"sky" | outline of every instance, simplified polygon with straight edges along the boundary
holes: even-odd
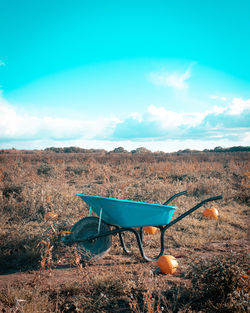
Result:
[[[153,151],[172,152],[188,148],[201,150],[217,147],[250,146],[250,0],[244,0],[163,0],[145,1],[75,0],[0,0],[0,149],[43,149],[49,147],[65,147],[72,146],[110,150],[120,146],[130,151],[139,147],[145,147]]]

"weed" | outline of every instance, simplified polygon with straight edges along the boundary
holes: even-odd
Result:
[[[51,174],[52,170],[52,167],[46,164],[41,164],[37,169],[37,174],[39,175],[43,175],[47,176]]]
[[[193,308],[203,308],[209,310],[209,308],[217,308],[217,312],[242,312],[247,311],[249,288],[248,281],[241,276],[248,270],[248,263],[246,255],[238,255],[232,254],[228,256],[223,256],[210,260],[205,260],[199,261],[188,275],[192,280],[193,289],[196,294],[196,298],[193,302]]]

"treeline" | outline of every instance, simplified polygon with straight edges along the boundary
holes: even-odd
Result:
[[[61,153],[103,153],[103,154],[107,153],[107,151],[103,149],[86,149],[78,147],[71,146],[73,147],[66,147],[60,148],[56,147],[52,147],[44,149],[44,151],[50,152]]]
[[[97,153],[101,154],[112,153],[128,153],[130,152],[126,150],[122,147],[118,147],[111,151],[109,151],[109,152],[103,149],[87,149],[76,147],[65,147],[63,148],[52,147],[44,149],[44,151],[51,151],[57,153]],[[140,147],[136,149],[131,151],[132,155],[134,153],[152,153],[151,151],[143,147]]]
[[[205,149],[201,151],[199,150],[192,150],[190,149],[180,150],[176,153],[197,153],[206,152],[204,153],[211,152],[248,152],[250,151],[250,147],[248,146],[236,146],[228,148],[224,148],[219,146],[212,149]]]
[[[102,154],[111,153],[129,153],[129,151],[126,150],[122,147],[118,147],[111,151],[107,151],[103,149],[87,149],[76,147],[67,147],[61,148],[52,147],[44,149],[44,151],[51,151],[57,153],[98,153]],[[236,146],[228,148],[224,148],[219,146],[212,149],[196,150],[186,149],[177,151],[176,153],[197,153],[206,152],[204,153],[211,152],[229,152],[250,151],[250,147],[248,146]],[[140,147],[138,148],[130,151],[131,154],[138,153],[152,153],[152,152],[144,147]],[[158,151],[154,153],[159,153],[161,154],[165,152],[159,151]]]
[[[225,148],[219,146],[214,148],[215,149],[193,150],[189,149],[179,150],[176,152],[168,153],[160,151],[153,152],[148,149],[144,147],[140,147],[134,150],[128,151],[122,147],[118,147],[111,151],[108,151],[104,149],[88,149],[77,147],[72,146],[70,147],[50,147],[43,150],[18,150],[14,148],[10,149],[1,149],[0,154],[13,154],[17,153],[32,154],[39,152],[46,153],[50,152],[60,154],[70,153],[93,154],[99,155],[118,154],[156,154],[160,155],[171,154],[196,154],[209,153],[232,152],[250,152],[250,146],[237,146]]]

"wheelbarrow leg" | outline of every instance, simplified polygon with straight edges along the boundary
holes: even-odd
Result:
[[[130,255],[131,254],[132,254],[130,250],[127,247],[124,241],[123,234],[124,231],[132,232],[135,235],[139,250],[142,257],[145,261],[156,261],[164,252],[164,235],[165,231],[162,226],[161,228],[160,226],[161,234],[161,248],[160,252],[156,257],[152,258],[151,258],[147,256],[146,255],[143,248],[143,229],[141,226],[139,231],[135,229],[131,228],[127,228],[121,229],[118,227],[116,227],[122,247],[125,253]]]
[[[132,253],[127,247],[124,241],[123,233],[121,232],[119,232],[119,237],[121,245],[123,249],[126,254],[131,255]]]
[[[139,233],[141,240],[142,244],[143,242],[143,227],[140,227]]]
[[[141,256],[145,259],[143,260],[150,261],[154,261],[158,260],[158,259],[162,254],[163,256],[164,250],[164,237],[165,231],[162,226],[161,228],[160,226],[161,236],[161,248],[159,253],[156,257],[152,258],[151,258],[147,256],[146,255],[143,248],[143,231],[141,226],[139,232],[133,229],[130,230],[135,234],[137,241],[139,249]]]
[[[137,230],[130,228],[126,230],[129,231],[133,233],[135,235],[140,253],[142,257],[143,257],[145,261],[156,261],[164,252],[164,232],[166,231],[161,230],[161,248],[160,252],[157,257],[151,258],[147,256],[146,257],[143,247],[143,227],[140,227],[139,231],[138,232]],[[123,233],[122,232],[118,232],[121,245],[123,249],[126,254],[131,255],[132,253],[127,247],[124,241]],[[119,229],[118,226],[117,229]]]

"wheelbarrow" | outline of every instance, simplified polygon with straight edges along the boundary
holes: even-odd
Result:
[[[167,205],[176,197],[186,194],[187,190],[175,194],[162,204],[157,204],[104,197],[89,195],[77,194],[89,207],[89,216],[81,219],[74,224],[69,235],[62,238],[63,242],[68,245],[76,244],[79,253],[83,261],[88,261],[92,259],[97,259],[102,257],[110,250],[112,243],[112,236],[118,234],[122,248],[126,254],[131,254],[125,243],[123,233],[130,232],[134,234],[139,248],[140,253],[143,259],[147,261],[154,261],[164,254],[164,237],[166,230],[208,202],[222,199],[221,195],[208,198],[202,201],[187,211],[171,221],[173,214],[178,207]],[[143,247],[143,226],[156,226],[160,231],[160,251],[158,255],[152,258],[145,255]],[[99,217],[91,216],[92,211]]]

